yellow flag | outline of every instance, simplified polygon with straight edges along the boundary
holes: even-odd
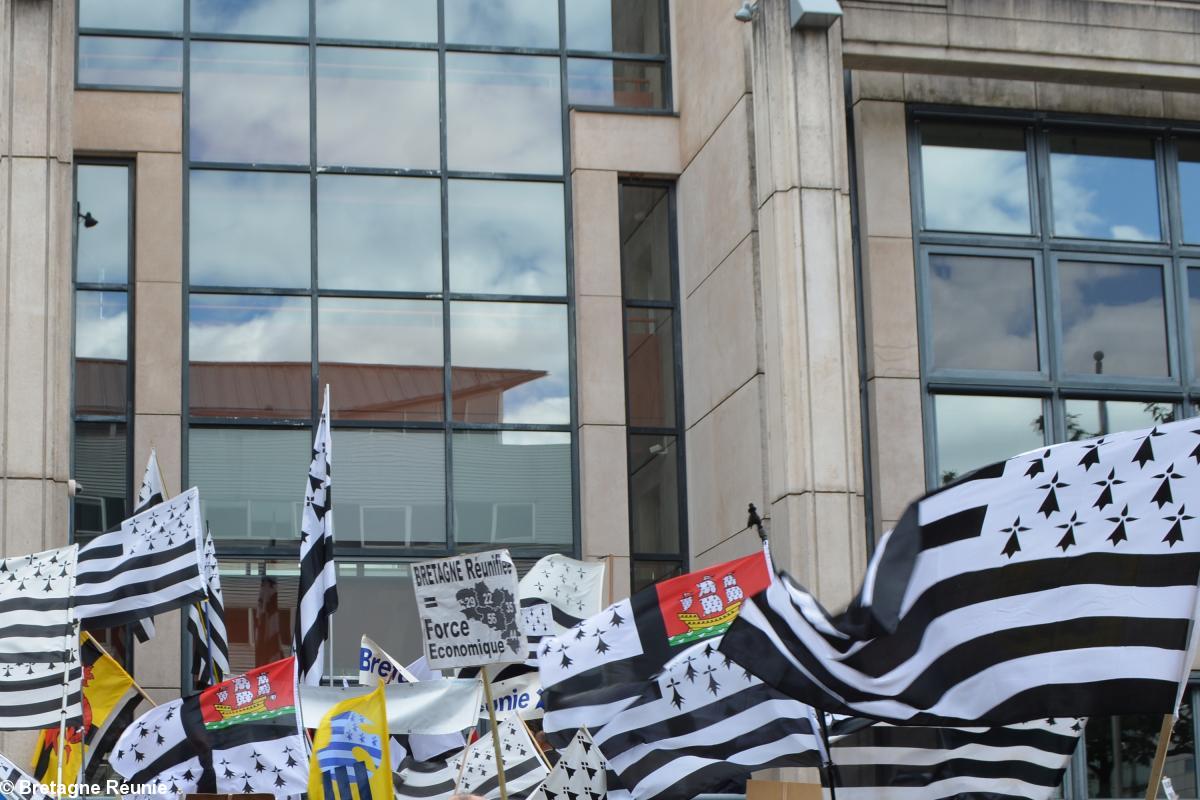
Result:
[[[314,737],[309,782],[309,800],[391,800],[394,796],[390,761],[386,703],[383,684],[379,684],[373,692],[338,703],[322,720]]]
[[[67,727],[63,750],[63,783],[73,785],[81,779],[84,766],[85,750],[89,762],[95,748],[101,745],[101,739],[123,709],[132,709],[138,696],[133,678],[122,668],[118,662],[102,650],[88,633],[84,632],[81,638],[82,694],[82,728]],[[51,782],[57,780],[58,746],[58,727],[40,731],[33,759],[34,776],[41,782]]]

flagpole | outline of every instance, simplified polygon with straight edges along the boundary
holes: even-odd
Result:
[[[67,646],[64,667],[57,752],[57,766],[56,793],[58,797],[63,797],[63,766],[67,709],[70,685],[71,655],[73,648],[73,642],[78,640],[79,624],[77,620],[64,641]]]
[[[493,747],[495,755],[500,795],[500,800],[508,800],[506,788],[505,776],[501,752],[499,727],[496,718],[490,683],[486,666],[482,666],[481,671],[483,684],[490,722],[492,727],[493,741]]]
[[[548,770],[553,768],[552,767],[536,740],[535,736],[529,727],[525,719],[518,714],[517,717],[521,723],[530,739],[534,744],[534,749],[541,760]]]
[[[1153,800],[1157,798],[1170,739],[1177,716],[1179,707],[1191,668],[1195,661],[1198,647],[1200,643],[1200,629],[1197,625],[1197,620],[1200,616],[1200,583],[1198,583],[1194,601],[1192,617],[1189,621],[1188,646],[1179,679],[1175,706],[1172,714],[1164,714],[1154,759],[1152,763],[1150,780],[1147,786],[1146,800]]]
[[[830,800],[836,800],[836,777],[835,766],[833,762],[829,747],[829,734],[824,712],[817,710],[816,715],[818,719],[820,730],[820,735],[824,743],[825,757],[824,771],[826,775],[827,782],[830,793]]]
[[[198,613],[200,623],[204,631],[207,654],[208,669],[210,681],[210,686],[216,685],[215,668],[211,633],[207,617],[207,609],[208,599],[200,601],[197,601],[194,605]]]

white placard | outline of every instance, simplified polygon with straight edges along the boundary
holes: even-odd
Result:
[[[412,564],[413,584],[427,663],[431,669],[447,669],[526,660],[528,646],[519,624],[520,617],[517,570],[507,550],[497,550]]]

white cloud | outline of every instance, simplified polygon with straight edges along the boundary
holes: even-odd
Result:
[[[935,229],[1015,233],[1030,232],[1030,222],[1025,152],[1016,152],[926,145],[921,149],[927,227]]]

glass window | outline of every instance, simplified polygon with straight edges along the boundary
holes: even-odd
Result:
[[[309,164],[309,115],[308,48],[304,46],[271,44],[192,42],[190,54],[189,125],[190,158],[194,161],[287,164]]]
[[[629,421],[630,427],[675,427],[675,345],[673,312],[669,309],[625,307],[625,331],[626,363]]]
[[[311,431],[303,429],[273,429],[192,427],[188,440],[188,482],[199,488],[203,514],[215,539],[249,539],[264,543],[274,540],[288,542],[299,538],[307,469],[311,456]],[[227,599],[231,589],[224,587]]]
[[[1190,139],[1180,139],[1178,143],[1178,162],[1181,215],[1183,228],[1182,233],[1183,241],[1189,243],[1200,243],[1200,140]]]
[[[1200,269],[1187,269],[1188,311],[1192,349],[1193,367],[1193,377],[1200,377]]]
[[[450,287],[453,292],[522,295],[566,295],[566,262],[563,185],[559,183],[531,183],[504,181],[456,181],[450,181],[448,206]]]
[[[678,483],[679,461],[675,436],[653,436],[631,435],[629,439],[631,520],[632,524],[631,539],[632,552],[641,554],[652,553],[674,554],[680,552],[679,511],[680,487]]]
[[[579,50],[655,54],[662,54],[661,0],[571,0],[566,5],[566,33],[567,47],[572,50]]]
[[[1053,202],[1053,228],[1055,236],[1143,241],[1157,241],[1161,239],[1154,139],[1145,136],[1080,133],[1058,133],[1050,136],[1050,167]]]
[[[588,58],[570,58],[568,62],[568,101],[571,105],[645,109],[666,109],[666,100],[664,90],[664,65],[657,62],[628,61]]]
[[[78,290],[75,299],[75,413],[91,415],[125,415],[127,402],[128,350],[128,295],[125,291],[109,292]]]
[[[673,296],[671,273],[669,196],[666,187],[623,185],[621,189],[619,214],[620,220],[621,261],[625,298],[633,300],[671,300]]]
[[[78,214],[91,215],[92,225],[88,225],[85,219],[76,217],[76,282],[125,284],[128,280],[130,228],[130,167],[119,165],[79,164],[76,169],[76,198]]]
[[[1096,437],[1107,433],[1145,428],[1175,420],[1176,412],[1175,407],[1171,402],[1149,401],[1130,401],[1069,399],[1064,401],[1066,433],[1066,439],[1072,441]]]
[[[357,290],[440,292],[442,287],[440,185],[437,179],[322,174],[318,178],[318,281],[321,288]]]
[[[322,47],[317,49],[317,158],[321,165],[372,167],[437,169],[439,165],[438,98],[437,53],[431,52],[369,49],[354,47]]]
[[[1072,261],[1061,261],[1058,266],[1059,275],[1062,336],[1062,362],[1064,371],[1076,374],[1094,374],[1140,376],[1168,376],[1163,274],[1160,266]]]
[[[358,656],[362,635],[367,635],[404,666],[422,656],[422,639],[408,564],[345,561],[339,558],[337,565],[339,608],[332,627],[333,675],[357,679],[359,672]],[[339,511],[338,522],[339,537],[344,527]]]
[[[320,385],[330,384],[334,418],[345,419],[440,421],[444,415],[444,392],[442,303],[438,301],[324,297],[319,300]]]
[[[683,574],[682,563],[677,561],[658,561],[634,560],[632,566],[632,581],[631,592],[636,592],[655,583]]]
[[[78,11],[78,28],[93,28],[156,31],[183,31],[183,0],[79,0]]]
[[[334,429],[337,468],[336,509],[336,535],[339,543],[362,546],[444,546],[446,540],[445,437],[441,431],[354,429]]]
[[[324,38],[426,42],[437,42],[437,0],[316,0],[316,27],[318,36]]]
[[[308,36],[308,3],[303,0],[190,0],[191,30],[195,32],[212,33],[289,36]]]
[[[444,0],[446,39],[447,43],[525,47],[558,48],[558,9],[556,3],[543,0]]]
[[[220,560],[220,569],[231,674],[241,674],[256,667],[290,656],[299,581],[298,568],[295,563]]]
[[[249,286],[279,288],[303,288],[310,284],[310,207],[308,174],[239,171],[193,170],[190,175],[189,279],[192,286]]]
[[[246,416],[307,419],[311,409],[310,302],[308,298],[283,296],[192,294],[189,299],[189,378],[190,412],[193,416],[224,417]]]
[[[921,126],[921,168],[925,223],[927,229],[972,231],[1017,234],[1031,232],[1028,173],[1024,130],[1016,127],[987,127],[979,125],[922,121]]]
[[[935,253],[928,255],[928,293],[932,340],[930,364],[939,369],[983,369],[1037,371],[1039,367],[1034,266],[1032,259]]]
[[[559,61],[553,58],[472,53],[447,53],[446,58],[446,113],[448,161],[451,170],[560,174],[563,168]]]
[[[1154,715],[1125,715],[1110,717],[1089,718],[1085,730],[1085,738],[1087,761],[1088,797],[1137,798],[1146,796],[1151,764],[1155,754],[1162,717]],[[1191,692],[1185,690],[1179,711],[1179,719],[1174,726],[1164,768],[1164,777],[1169,777],[1179,797],[1197,798],[1194,740],[1194,699]]]
[[[486,432],[454,432],[453,437],[453,455],[455,536],[460,550],[487,549],[493,547],[526,545],[559,547],[572,542],[571,463],[570,434],[565,432],[492,431]]]
[[[178,89],[182,84],[182,40],[80,35],[78,45],[78,84],[86,86],[122,86],[169,89]]]
[[[937,464],[939,483],[947,483],[975,469],[1045,444],[1045,424],[1042,401],[1037,398],[939,394],[934,397],[934,409],[936,420]]]
[[[75,427],[73,462],[73,476],[80,488],[73,501],[75,532],[81,536],[98,535],[119,525],[127,516],[126,499],[130,483],[127,472],[128,454],[127,431],[124,422],[76,422]]]
[[[457,301],[451,304],[450,319],[453,415],[456,421],[491,423],[568,424],[570,419],[566,305],[544,304]]]

